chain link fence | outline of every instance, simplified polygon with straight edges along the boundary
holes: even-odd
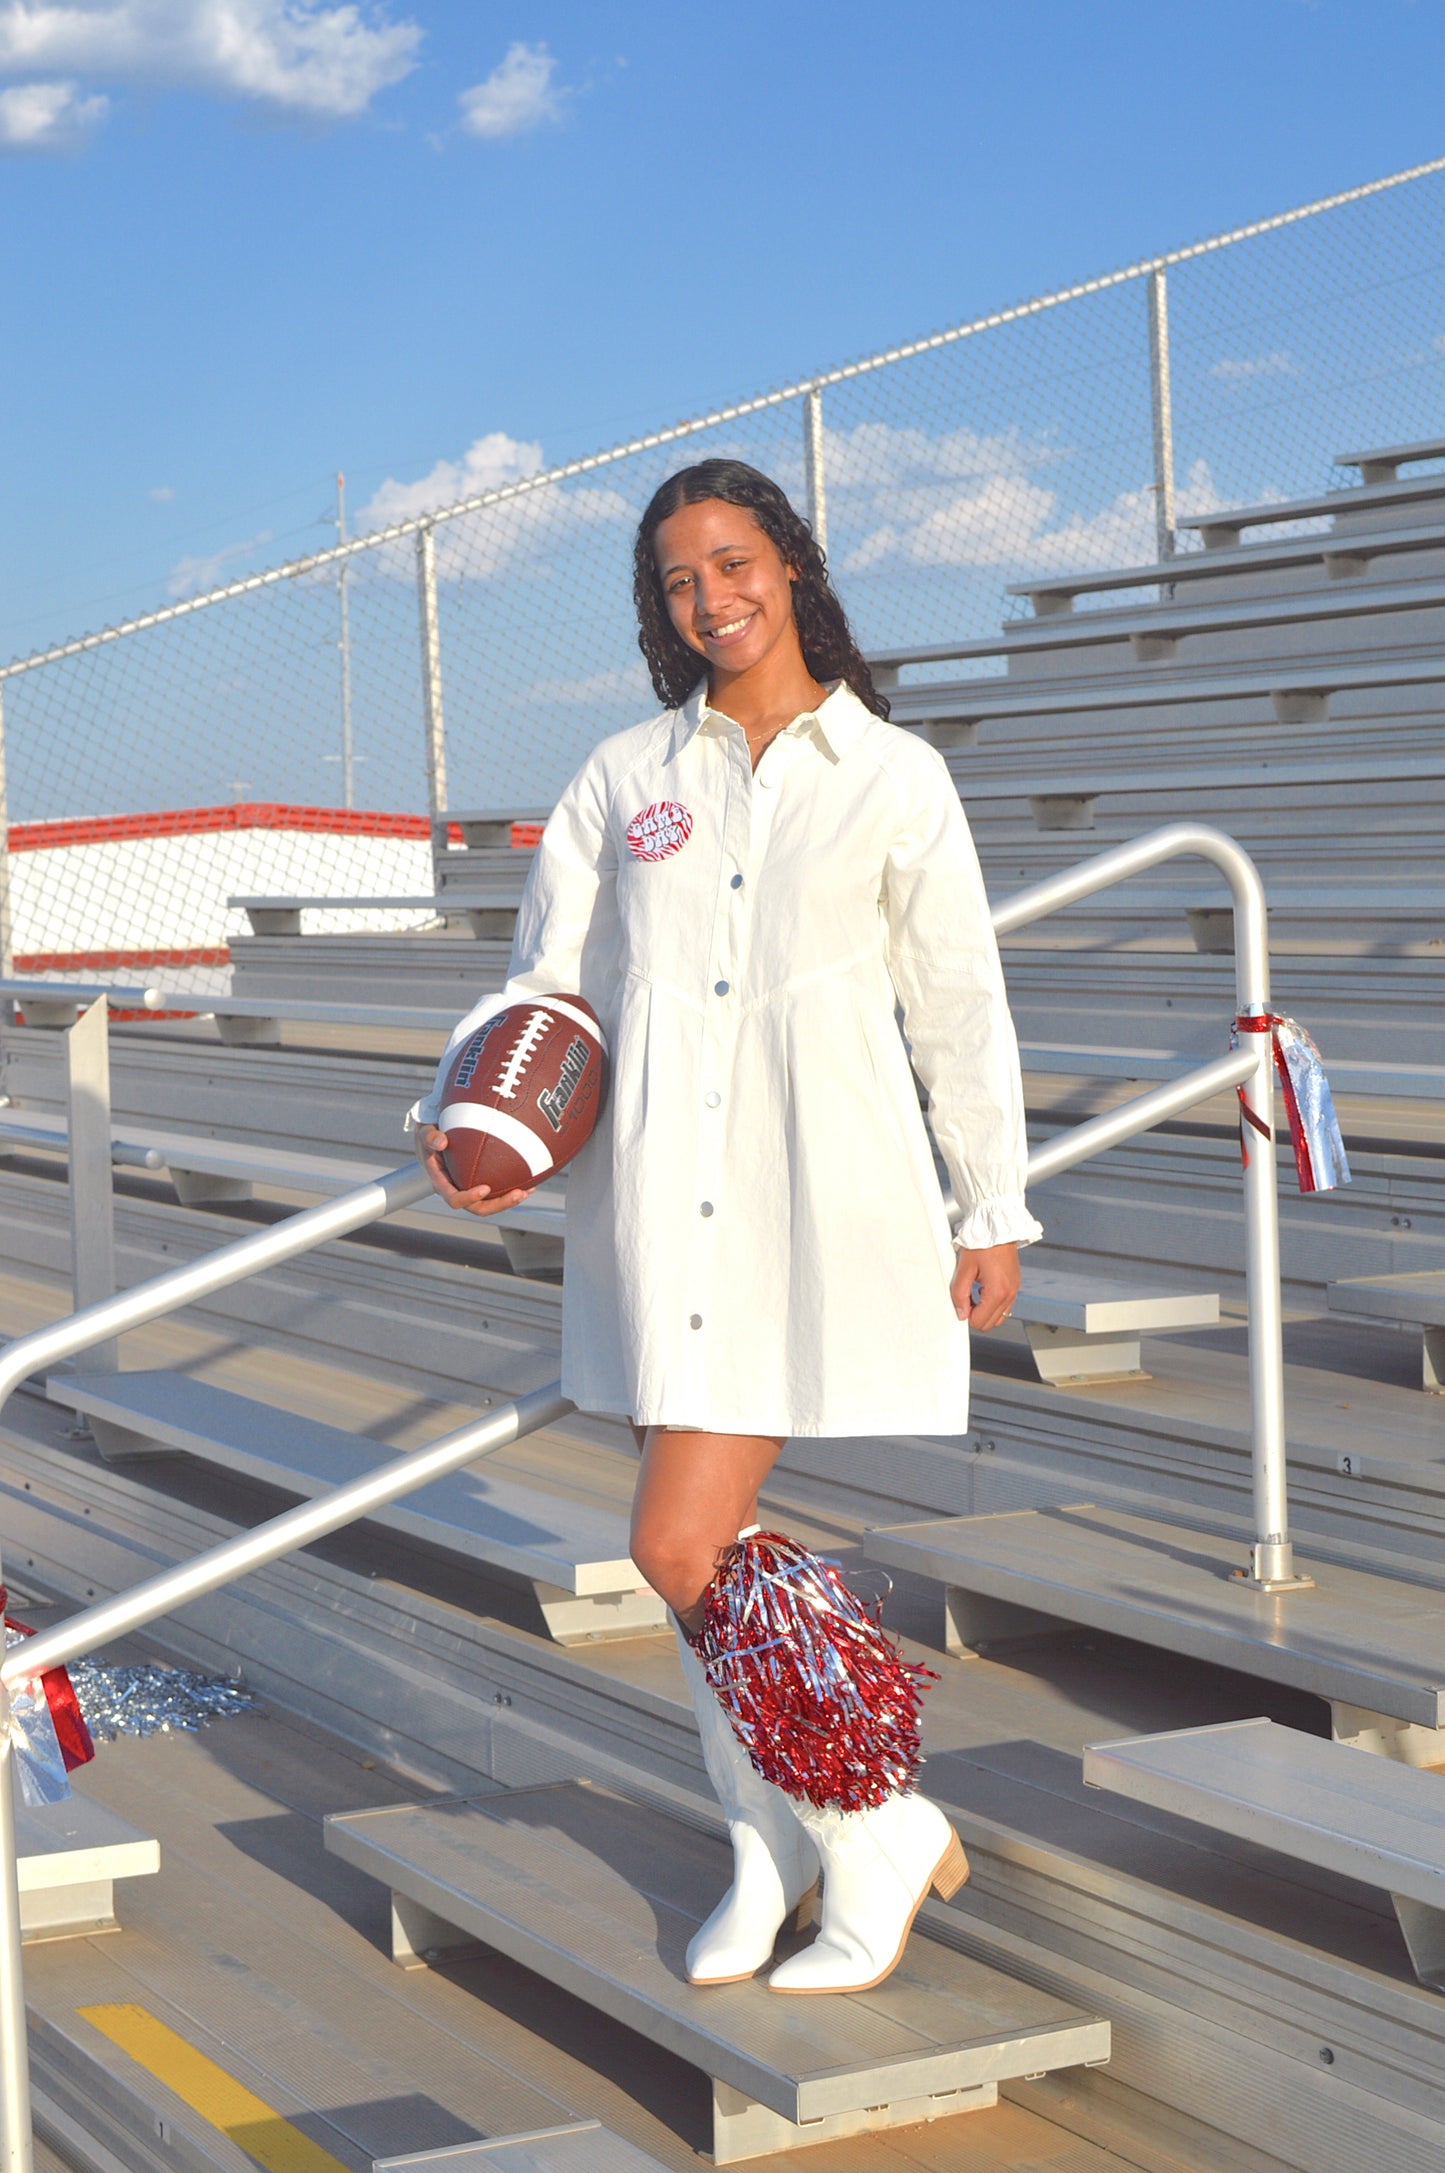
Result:
[[[863,646],[874,651],[990,635],[1029,607],[1009,586],[1032,576],[1156,562],[1162,549],[1196,547],[1184,522],[1228,506],[1283,501],[1358,479],[1333,467],[1336,454],[1445,434],[1445,162],[1441,161],[966,325],[558,469],[500,433],[473,448],[465,470],[379,492],[353,540],[0,669],[10,846],[0,870],[0,931],[7,969],[126,979],[162,967],[169,986],[224,984],[227,941],[246,924],[230,895],[390,896],[431,892],[431,825],[447,811],[546,807],[591,744],[655,707],[636,644],[630,596],[630,537],[649,494],[678,465],[724,453],[770,471],[825,534],[831,568]],[[423,913],[373,906],[327,920],[326,927],[418,925]],[[1149,332],[1167,304],[1168,350]],[[1158,427],[1166,395],[1173,442]]]

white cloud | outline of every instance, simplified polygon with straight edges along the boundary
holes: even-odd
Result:
[[[526,690],[528,697],[537,701],[571,705],[590,705],[601,706],[624,697],[643,699],[649,696],[650,682],[644,662],[640,658],[623,666],[604,669],[574,678],[553,678],[535,682]]]
[[[73,78],[83,76],[155,86],[188,87],[260,102],[282,113],[321,119],[347,118],[363,111],[378,92],[410,72],[422,34],[417,23],[392,19],[378,6],[354,4],[326,5],[323,0],[0,0],[0,77],[47,78],[22,83],[12,97],[76,93]],[[89,99],[79,104],[104,110],[104,100]]]
[[[442,525],[436,532],[436,569],[443,578],[490,578],[521,557],[535,556],[584,527],[636,521],[636,510],[620,491],[608,487],[544,485],[486,511]],[[441,460],[416,482],[385,481],[357,516],[357,532],[388,526],[539,475],[544,467],[542,447],[496,431],[477,439],[459,461]]]
[[[1245,383],[1261,377],[1298,375],[1298,365],[1288,350],[1276,349],[1264,355],[1250,358],[1223,358],[1210,365],[1209,374],[1217,380],[1227,383]]]
[[[163,504],[171,502],[175,496],[174,488],[167,485],[153,486],[146,494],[153,503]]]
[[[15,151],[59,151],[77,148],[106,115],[109,101],[102,95],[83,96],[73,80],[15,85],[0,91],[0,149]]]
[[[552,81],[556,62],[544,44],[530,45],[514,41],[501,63],[484,81],[460,93],[459,100],[464,131],[491,141],[519,134],[548,121],[560,119],[560,100]]]
[[[1092,513],[1060,511],[1060,493],[1042,478],[1067,467],[1069,456],[1046,441],[1028,442],[1015,430],[984,436],[961,429],[932,438],[926,432],[877,424],[825,437],[824,460],[828,488],[850,530],[861,524],[865,532],[842,560],[842,571],[855,576],[888,563],[918,567],[991,568],[1026,573],[1145,562],[1155,555],[1155,493],[1147,486],[1118,493]],[[1196,515],[1218,510],[1222,503],[1206,463],[1199,460],[1176,493],[1178,514]]]
[[[204,593],[222,582],[228,569],[271,540],[271,532],[267,530],[243,541],[221,548],[212,554],[182,557],[173,569],[167,583],[167,593],[175,600]]]
[[[359,526],[370,528],[384,527],[535,475],[543,468],[541,444],[516,441],[503,432],[492,432],[474,441],[460,461],[439,460],[427,475],[409,484],[386,479],[357,518]]]

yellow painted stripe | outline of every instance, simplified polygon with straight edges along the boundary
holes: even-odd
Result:
[[[120,2003],[80,2008],[77,2013],[267,2169],[267,2173],[351,2173],[349,2169],[141,2005]]]

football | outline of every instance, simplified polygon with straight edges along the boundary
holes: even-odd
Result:
[[[449,1140],[442,1162],[459,1191],[486,1184],[494,1196],[535,1185],[565,1166],[589,1138],[601,1108],[606,1086],[606,1048],[595,1013],[581,997],[550,995],[510,1006],[480,1025],[458,1049],[448,1072],[438,1124]]]

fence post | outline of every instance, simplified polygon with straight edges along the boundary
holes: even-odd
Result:
[[[804,396],[804,453],[809,522],[820,549],[827,554],[827,527],[823,432],[822,395],[819,387],[811,386]]]
[[[352,717],[351,662],[348,585],[349,561],[343,558],[338,564],[339,645],[342,720],[341,765],[344,809],[354,808],[354,757]],[[337,472],[337,526],[338,544],[346,544],[345,480],[343,473]]]
[[[1149,275],[1147,292],[1148,302],[1151,400],[1157,554],[1160,562],[1175,555],[1175,492],[1166,274],[1157,266]]]
[[[73,1306],[75,1312],[116,1294],[107,998],[93,1000],[66,1033],[67,1082]],[[113,1338],[87,1354],[91,1369],[108,1373],[118,1367],[118,1344]]]
[[[426,754],[429,809],[433,822],[447,810],[447,791],[440,651],[433,529],[429,525],[418,530],[416,542]]]

